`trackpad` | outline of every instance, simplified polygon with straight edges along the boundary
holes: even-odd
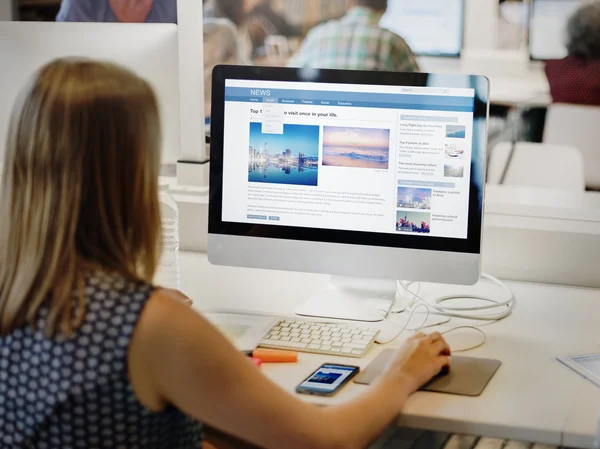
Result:
[[[451,370],[448,375],[438,376],[420,390],[467,396],[480,396],[502,363],[497,360],[466,357],[452,356],[451,361]],[[382,352],[367,368],[358,375],[354,381],[355,383],[367,385],[373,382],[382,374],[395,350],[391,349],[387,349]]]

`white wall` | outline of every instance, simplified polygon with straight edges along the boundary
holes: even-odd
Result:
[[[12,1],[14,0],[0,0],[0,21],[8,21],[12,20]]]
[[[496,49],[498,40],[499,4],[499,0],[466,0],[464,48],[468,50],[475,50]]]

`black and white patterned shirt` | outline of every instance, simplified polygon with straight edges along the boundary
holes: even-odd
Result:
[[[77,449],[197,449],[201,448],[202,426],[172,406],[159,413],[150,412],[136,398],[128,376],[127,350],[138,319],[153,290],[149,285],[129,282],[118,275],[108,275],[98,272],[85,278],[86,310],[85,321],[72,338],[61,336],[46,338],[44,331],[48,309],[42,307],[35,332],[29,325],[15,330],[9,336],[0,338],[0,449]]]

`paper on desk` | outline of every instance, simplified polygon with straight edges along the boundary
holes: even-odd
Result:
[[[241,351],[250,351],[255,349],[260,341],[275,324],[277,319],[265,316],[233,313],[216,313],[210,312],[203,315],[216,327]]]

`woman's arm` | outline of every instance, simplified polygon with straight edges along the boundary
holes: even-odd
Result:
[[[167,402],[173,404],[189,415],[215,428],[266,449],[348,448],[364,448],[389,425],[400,411],[409,395],[441,370],[448,362],[449,349],[441,336],[426,337],[422,336],[411,339],[390,365],[388,372],[362,395],[342,406],[318,408],[303,402],[282,390],[264,376],[223,337],[210,323],[166,292],[159,291],[148,301],[134,333],[129,352],[129,368],[133,386],[137,396],[149,408],[160,411]]]

